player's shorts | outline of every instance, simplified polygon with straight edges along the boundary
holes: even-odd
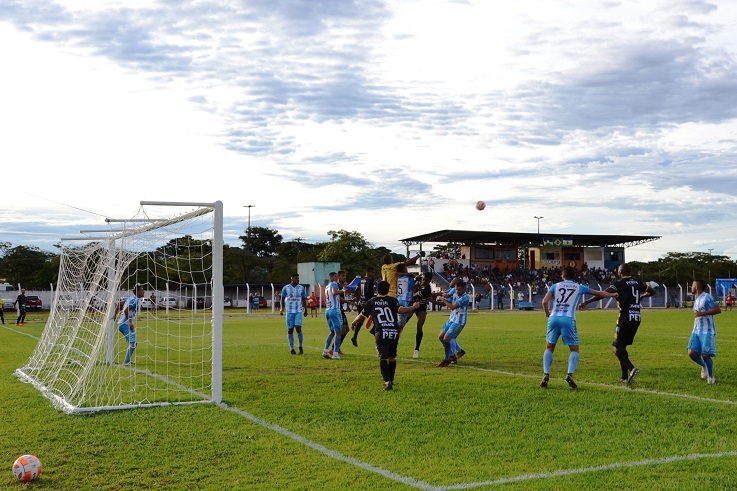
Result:
[[[440,331],[445,331],[445,337],[452,339],[456,339],[461,332],[465,326],[451,321],[447,319]]]
[[[633,323],[628,322],[617,325],[612,345],[615,347],[625,347],[633,344],[634,338],[638,330],[640,324],[639,322]]]
[[[346,326],[348,325],[348,321],[344,310],[341,310],[341,318],[342,322],[341,326]]]
[[[328,327],[330,331],[335,332],[340,332],[342,329],[342,325],[341,312],[338,310],[326,310],[325,315],[328,323]]]
[[[701,355],[708,355],[712,357],[716,357],[716,335],[713,333],[700,334],[692,333],[688,345],[687,349],[692,350]]]
[[[301,327],[303,323],[303,312],[297,312],[293,313],[286,313],[286,329],[292,329],[295,327]]]
[[[548,324],[547,329],[546,340],[549,344],[553,345],[557,344],[558,339],[562,337],[563,343],[567,346],[579,346],[579,339],[576,327],[576,320],[570,317],[556,316],[551,315],[548,319]]]
[[[136,333],[136,329],[131,329],[127,322],[125,322],[118,325],[119,330],[125,337],[126,341],[132,344],[137,342]]]
[[[380,359],[396,358],[397,354],[397,349],[399,337],[399,329],[383,329],[381,330],[377,330],[375,335],[377,351],[378,350]]]
[[[428,303],[423,303],[421,302],[417,310],[415,310],[415,313],[422,312],[426,312],[428,307]]]

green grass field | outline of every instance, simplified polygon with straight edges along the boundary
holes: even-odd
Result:
[[[467,354],[458,366],[435,368],[443,353],[436,336],[447,315],[434,313],[428,317],[420,359],[412,359],[415,324],[412,320],[401,341],[395,391],[384,392],[371,337],[364,328],[357,348],[345,343],[343,360],[326,360],[320,357],[327,330],[323,316],[305,319],[305,356],[290,356],[282,317],[260,314],[247,318],[229,311],[224,324],[224,405],[204,404],[68,416],[55,408],[30,385],[19,382],[11,373],[31,355],[43,327],[44,314],[34,314],[24,328],[0,325],[0,418],[0,449],[6,468],[0,479],[0,489],[27,489],[14,480],[10,467],[16,456],[33,452],[44,464],[43,475],[32,486],[39,489],[122,490],[132,489],[323,490],[499,489],[510,490],[614,489],[643,490],[737,489],[737,311],[717,315],[718,353],[715,363],[716,385],[708,385],[699,377],[699,367],[687,357],[685,348],[692,325],[691,310],[648,311],[630,354],[641,372],[632,390],[617,383],[620,367],[610,348],[616,312],[589,311],[578,313],[581,351],[575,392],[564,381],[568,351],[561,343],[557,350],[549,389],[539,389],[546,320],[542,313],[505,312],[473,314],[459,340]]]

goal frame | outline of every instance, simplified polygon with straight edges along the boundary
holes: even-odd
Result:
[[[223,265],[223,205],[221,201],[211,202],[187,202],[141,201],[140,206],[186,207],[195,207],[201,209],[211,209],[205,213],[213,213],[212,224],[212,259],[210,285],[212,301],[211,310],[211,369],[210,394],[192,391],[202,399],[187,401],[157,401],[149,403],[122,404],[118,405],[75,406],[61,396],[54,393],[37,378],[25,372],[26,365],[15,370],[15,375],[22,381],[33,385],[57,407],[69,414],[76,414],[100,411],[202,403],[222,404],[222,381],[223,359],[222,346],[223,342],[222,329],[224,306]],[[110,244],[125,237],[155,229],[161,223],[172,218],[153,220],[110,220],[106,221],[137,221],[149,222],[136,228],[115,232],[111,235],[96,237],[68,237],[61,240],[105,241]],[[104,325],[100,325],[99,329],[107,330],[113,335],[116,329],[114,321],[109,321]],[[114,281],[114,264],[108,264],[108,281]],[[112,363],[111,354],[111,345],[103,349],[107,354],[108,363]],[[52,306],[52,315],[60,298],[56,296]],[[112,312],[108,311],[106,318],[110,319]],[[43,334],[39,344],[45,340]],[[112,335],[108,334],[107,339],[112,339]],[[109,309],[114,308],[110,303]],[[186,217],[188,213],[181,216]]]

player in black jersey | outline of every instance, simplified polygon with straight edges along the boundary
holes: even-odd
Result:
[[[418,358],[420,347],[423,337],[423,328],[426,318],[428,305],[430,301],[434,302],[434,298],[430,285],[433,275],[430,271],[423,273],[421,283],[414,300],[418,301],[420,305],[416,313],[417,319],[416,343],[413,358]]]
[[[604,291],[617,293],[617,299],[619,306],[619,315],[612,345],[615,356],[619,359],[622,376],[619,382],[626,382],[629,386],[633,383],[639,372],[638,368],[630,361],[627,346],[632,345],[641,321],[641,300],[655,294],[655,290],[638,279],[632,277],[632,269],[630,265],[625,263],[620,265],[618,269],[619,279]],[[594,298],[586,301],[584,305],[600,299]]]
[[[408,307],[400,306],[396,298],[388,295],[390,286],[387,281],[378,282],[377,296],[370,298],[352,324],[353,330],[360,329],[365,318],[372,317],[375,328],[376,347],[379,352],[381,374],[385,383],[384,390],[392,390],[396,365],[397,348],[400,332],[397,321],[399,313],[411,313],[419,308],[419,301]]]
[[[370,299],[374,296],[375,286],[375,269],[372,267],[367,267],[366,275],[361,281],[357,288],[356,294],[358,311],[360,313],[368,301]],[[361,329],[354,329],[354,333],[351,339],[352,344],[357,347],[357,338]]]

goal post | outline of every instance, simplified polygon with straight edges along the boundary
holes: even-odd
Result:
[[[62,239],[58,284],[49,316],[38,344],[28,361],[14,372],[20,379],[34,385],[57,407],[70,414],[115,409],[222,401],[223,246],[223,203],[161,202],[142,201],[139,213],[133,218],[107,221],[122,224],[122,228],[111,229],[102,235]],[[128,313],[136,312],[133,319],[135,339],[125,332],[125,322],[121,322],[127,306]],[[172,217],[172,207],[195,208]],[[146,293],[140,299],[136,293],[139,285]]]

